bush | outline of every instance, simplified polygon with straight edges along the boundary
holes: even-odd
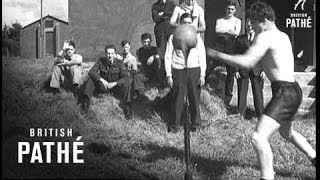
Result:
[[[13,23],[11,27],[5,25],[2,30],[2,55],[9,56],[20,56],[20,30],[22,29],[22,25],[20,23],[16,22],[17,23]]]

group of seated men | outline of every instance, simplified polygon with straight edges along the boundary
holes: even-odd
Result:
[[[151,45],[152,38],[148,32],[141,35],[142,47],[137,50],[136,53],[138,60],[130,53],[130,42],[124,39],[121,43],[124,51],[118,55],[114,45],[105,45],[105,57],[100,58],[89,71],[89,77],[84,83],[80,91],[80,89],[82,70],[82,56],[79,54],[75,54],[75,43],[71,40],[65,41],[62,49],[58,54],[54,64],[50,83],[50,87],[55,94],[59,92],[61,82],[64,82],[65,78],[69,76],[72,80],[72,90],[76,98],[81,104],[82,111],[86,113],[89,109],[90,104],[90,100],[95,90],[102,92],[111,92],[122,96],[125,106],[124,112],[127,119],[132,119],[132,103],[133,99],[138,99],[144,95],[145,88],[144,83],[156,83],[159,89],[164,87],[162,78],[161,77],[161,62],[160,57],[157,52],[157,48]]]

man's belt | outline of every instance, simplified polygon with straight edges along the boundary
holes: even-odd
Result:
[[[238,37],[236,36],[219,36],[219,39],[223,40],[227,39],[234,40]]]

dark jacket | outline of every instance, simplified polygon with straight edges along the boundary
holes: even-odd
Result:
[[[158,54],[157,52],[157,48],[155,46],[151,46],[150,49],[144,49],[143,47],[139,48],[136,52],[137,58],[138,56],[138,61],[141,62],[143,68],[147,67],[147,61],[149,57],[153,55],[157,55]]]
[[[89,73],[89,77],[93,79],[95,81],[99,81],[100,78],[103,78],[109,82],[117,82],[118,85],[123,85],[125,82],[125,78],[131,75],[128,72],[123,63],[121,60],[115,59],[114,60],[112,64],[111,63],[107,58],[103,57],[104,58],[100,58],[90,70]]]
[[[238,36],[236,40],[235,51],[236,54],[244,54],[247,49],[251,46],[251,42],[249,41],[248,36],[247,34],[243,34],[239,36]]]
[[[173,13],[173,11],[175,7],[175,3],[173,1],[169,0],[167,0],[164,4],[162,0],[158,0],[157,2],[152,5],[152,18],[156,25],[158,24],[167,21],[168,23]],[[161,16],[158,15],[159,12],[163,12],[165,13]]]

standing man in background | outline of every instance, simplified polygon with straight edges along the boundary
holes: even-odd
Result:
[[[237,36],[240,34],[241,28],[241,20],[233,15],[236,11],[236,6],[235,2],[231,1],[230,0],[227,4],[225,11],[226,11],[226,15],[222,18],[217,19],[216,22],[215,30],[218,35],[218,42],[221,46],[223,52],[226,53],[230,54],[234,54],[234,48]],[[228,110],[230,109],[229,106],[231,100],[233,95],[232,92],[233,91],[234,77],[236,72],[236,68],[233,67],[226,64],[227,78],[226,76],[225,85],[225,97],[224,102]]]
[[[244,116],[246,108],[247,102],[247,98],[249,79],[251,83],[255,110],[256,116],[258,118],[262,115],[264,106],[263,99],[263,92],[264,78],[263,80],[264,74],[259,64],[254,67],[248,71],[242,68],[238,68],[238,70],[236,73],[238,92],[238,110],[241,116]],[[246,21],[246,33],[238,37],[236,41],[235,50],[235,54],[244,54],[246,50],[250,47],[253,42],[255,35],[255,33],[252,27],[251,21],[248,18]]]
[[[197,4],[196,0],[183,0],[182,3],[175,7],[172,15],[170,19],[170,24],[175,27],[182,23],[180,21],[182,14],[187,13],[191,14],[192,18],[192,23],[191,25],[195,28],[196,28],[198,34],[201,33],[205,32],[206,28],[203,8]]]
[[[164,71],[164,56],[166,49],[166,44],[169,38],[169,37],[173,32],[173,28],[171,27],[169,22],[176,4],[171,0],[158,0],[157,2],[152,5],[152,20],[155,22],[154,31],[155,36],[156,40],[156,44],[158,51],[159,56],[160,54],[161,62],[161,71],[165,72]]]

